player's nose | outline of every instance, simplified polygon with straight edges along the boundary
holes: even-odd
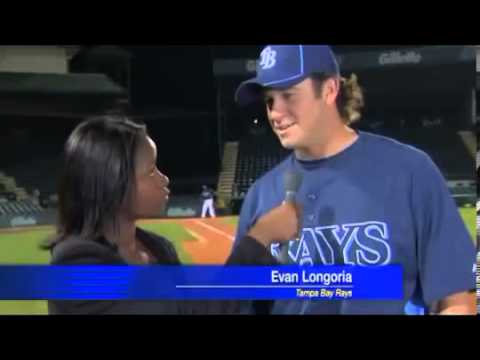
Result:
[[[272,100],[270,109],[269,110],[268,114],[269,118],[273,123],[277,123],[281,122],[286,113],[284,104],[282,104],[282,102],[277,99],[273,100]]]

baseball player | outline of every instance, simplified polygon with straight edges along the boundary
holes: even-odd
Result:
[[[288,250],[288,263],[303,265],[341,265],[380,266],[390,264],[402,264],[404,299],[379,301],[357,300],[328,301],[324,300],[304,300],[276,301],[270,312],[274,314],[475,314],[475,248],[440,171],[427,154],[415,148],[386,137],[351,129],[350,124],[359,119],[363,101],[362,91],[354,74],[349,80],[341,77],[339,66],[329,46],[321,45],[266,46],[261,53],[257,67],[257,77],[242,83],[235,94],[236,100],[241,106],[254,101],[264,101],[271,127],[283,147],[294,151],[286,159],[254,183],[248,192],[242,208],[235,242],[242,237],[261,215],[282,203],[285,197],[283,176],[288,170],[302,173],[303,179],[295,200],[303,206],[303,226],[300,241],[291,241]],[[271,251],[274,256],[280,256],[279,245],[271,245]]]
[[[208,188],[207,186],[203,185],[202,187],[202,191],[201,196],[203,200],[202,210],[201,217],[205,218],[207,213],[207,211],[210,217],[214,217],[216,216],[215,212],[214,203],[214,196],[213,191]]]

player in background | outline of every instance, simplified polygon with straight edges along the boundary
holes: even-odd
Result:
[[[209,216],[214,218],[216,215],[214,205],[214,192],[205,185],[202,186],[202,191],[201,196],[203,201],[202,206],[201,218],[205,218],[208,212]]]

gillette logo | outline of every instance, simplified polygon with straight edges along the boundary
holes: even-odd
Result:
[[[378,59],[380,65],[403,64],[411,63],[416,64],[420,63],[423,57],[418,53],[414,51],[403,53],[399,51],[393,51],[395,52],[382,53],[379,57],[379,61]]]

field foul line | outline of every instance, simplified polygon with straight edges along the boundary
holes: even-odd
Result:
[[[207,241],[208,242],[206,238],[189,229],[185,226],[185,230],[193,237],[197,239],[201,245],[206,245]]]
[[[193,222],[206,228],[216,233],[228,238],[229,240],[233,241],[234,239],[234,237],[232,235],[225,232],[215,227],[202,222],[202,221],[197,220],[193,220]]]

